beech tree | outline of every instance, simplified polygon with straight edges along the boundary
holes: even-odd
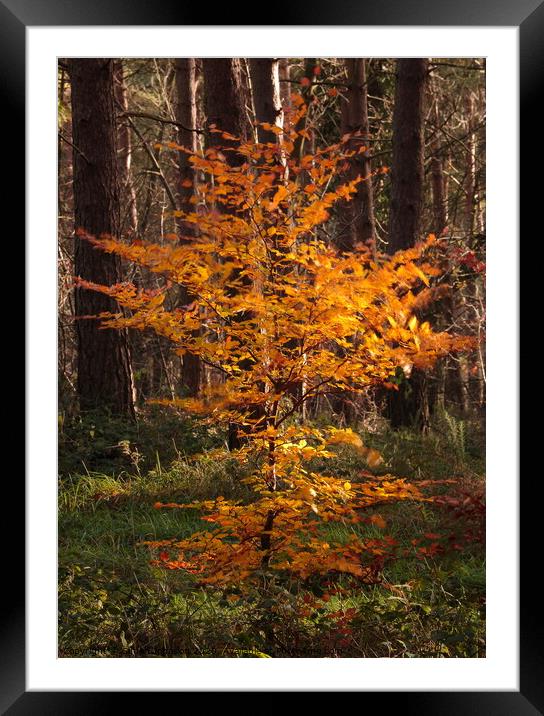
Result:
[[[355,483],[313,471],[308,462],[315,458],[329,459],[333,445],[350,443],[364,456],[371,467],[380,463],[382,457],[350,429],[318,428],[291,420],[300,404],[314,397],[345,391],[365,391],[376,385],[394,386],[390,381],[396,370],[431,366],[439,356],[468,347],[471,339],[438,332],[416,318],[416,311],[434,298],[430,282],[439,272],[432,262],[434,236],[391,257],[374,255],[364,246],[347,253],[330,247],[320,232],[336,202],[353,198],[362,177],[328,188],[353,152],[348,142],[335,144],[300,159],[295,151],[305,106],[295,97],[296,109],[283,130],[265,122],[262,129],[280,136],[280,143],[238,142],[229,132],[217,132],[226,145],[190,155],[192,167],[207,178],[197,189],[207,212],[178,212],[182,220],[199,225],[199,235],[190,243],[126,245],[111,237],[96,237],[83,233],[82,238],[107,253],[126,258],[165,278],[162,288],[146,292],[128,284],[102,285],[82,280],[79,285],[115,299],[132,315],[113,313],[102,317],[103,325],[121,330],[151,328],[172,341],[179,355],[189,351],[224,375],[224,383],[202,391],[198,397],[165,401],[215,424],[236,424],[245,439],[234,456],[256,468],[247,481],[254,491],[254,500],[243,504],[221,498],[185,505],[156,503],[157,508],[200,508],[210,513],[205,519],[212,527],[188,538],[153,541],[151,546],[160,550],[156,564],[194,573],[202,584],[223,585],[259,582],[265,572],[305,579],[313,574],[344,573],[371,583],[392,545],[391,538],[368,540],[355,534],[346,542],[324,541],[320,523],[362,521],[358,511],[394,499],[426,499],[419,488],[393,476]],[[164,301],[171,286],[186,285],[194,298],[193,305],[168,310]],[[244,160],[233,167],[226,157],[232,151]],[[293,381],[305,388],[297,398],[291,391]],[[286,158],[284,164],[277,161],[278,151]],[[304,174],[307,179],[299,184],[294,178]],[[373,514],[368,522],[384,520]]]
[[[107,235],[120,236],[120,211],[116,127],[114,104],[114,61],[110,59],[70,59],[68,63],[71,83],[75,228],[96,236]],[[134,416],[134,390],[128,334],[126,330],[101,330],[97,322],[90,319],[104,313],[118,310],[116,301],[80,286],[75,290],[75,307],[77,338],[77,390],[81,407],[85,409],[106,407],[116,413]],[[120,258],[114,255],[102,256],[76,234],[75,273],[88,281],[115,283],[122,279]]]
[[[194,63],[198,79],[196,127],[181,119],[180,92],[187,92],[190,83],[176,84],[186,71],[176,70],[177,60],[148,58],[115,60],[118,170],[121,219],[120,233],[126,238],[151,239],[174,232],[188,241],[194,228],[172,217],[172,208],[186,208],[193,194],[194,178],[185,155],[157,149],[155,145],[172,140],[190,149],[196,137],[199,143],[229,145],[217,132],[208,132],[206,122],[231,132],[234,137],[259,136],[260,141],[275,141],[276,134],[250,124],[255,106],[255,118],[276,125],[272,115],[266,115],[264,96],[273,96],[275,58],[230,59],[218,58],[208,65],[208,82],[204,81],[204,60],[182,59],[187,67]],[[443,236],[444,260],[455,273],[457,307],[451,311],[446,300],[436,305],[435,314],[443,326],[453,321],[460,332],[475,333],[485,331],[484,282],[470,267],[485,262],[485,118],[484,60],[466,58],[450,61],[428,59],[429,80],[426,84],[426,113],[422,117],[426,146],[418,237],[430,232]],[[308,130],[296,140],[302,157],[350,133],[352,150],[367,144],[371,151],[345,158],[343,181],[367,174],[371,162],[372,178],[359,184],[352,202],[339,202],[328,227],[329,240],[350,249],[363,235],[356,236],[354,216],[361,219],[370,202],[362,200],[363,191],[372,189],[374,236],[379,250],[387,250],[388,228],[398,173],[393,170],[393,188],[388,174],[379,172],[379,166],[393,167],[392,149],[397,131],[391,125],[394,107],[396,60],[384,58],[348,58],[359,73],[359,81],[349,82],[345,58],[281,58],[279,61],[281,104],[288,108],[292,100],[288,93],[297,87],[311,107],[298,128]],[[72,279],[74,269],[72,156],[74,152],[67,61],[59,61],[59,240],[60,315],[59,371],[68,410],[77,409],[77,341]],[[188,394],[197,395],[200,382],[221,380],[217,372],[200,365],[198,372],[190,368],[199,361],[188,354],[183,360],[168,355],[166,341],[150,335],[131,337],[131,351],[140,399],[156,395],[174,395],[179,385]],[[443,396],[445,408],[471,418],[484,401],[485,375],[483,355],[449,360],[440,380],[431,376],[424,387],[431,409],[435,404],[435,392]],[[350,412],[343,411],[341,419],[351,424],[382,410],[371,395],[350,400]],[[347,121],[347,108],[363,103],[366,88],[369,142],[357,118]],[[324,398],[305,404],[307,420],[330,410],[338,414],[337,403]],[[153,288],[157,278],[131,267],[127,276],[133,279],[135,270],[141,286]],[[419,405],[409,405],[401,422],[412,424]],[[179,295],[171,299],[182,305],[192,304],[181,286]],[[262,85],[256,80],[258,63],[268,79]],[[224,154],[229,162],[241,161],[233,150]],[[307,177],[303,172],[296,178],[301,188]],[[457,257],[469,257],[466,270]],[[183,127],[200,130],[188,133]]]

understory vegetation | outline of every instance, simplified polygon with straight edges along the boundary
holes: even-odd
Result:
[[[253,592],[243,594],[234,586],[214,588],[199,586],[195,574],[154,564],[152,551],[141,542],[177,537],[183,539],[206,526],[198,509],[156,509],[155,503],[189,503],[223,496],[243,503],[256,498],[242,481],[252,467],[238,462],[226,448],[226,429],[204,428],[189,418],[155,408],[147,411],[137,424],[97,412],[59,420],[59,657],[219,657],[238,658],[291,657],[485,657],[484,457],[482,432],[478,425],[439,412],[428,435],[409,429],[368,433],[358,430],[365,443],[380,451],[385,461],[371,470],[353,445],[336,445],[335,458],[327,460],[327,472],[355,483],[392,473],[412,481],[452,480],[435,490],[435,502],[403,501],[369,507],[361,524],[324,525],[322,539],[340,542],[352,532],[368,539],[386,534],[394,541],[394,550],[372,584],[363,584],[348,574],[326,579],[289,580],[276,577]]]

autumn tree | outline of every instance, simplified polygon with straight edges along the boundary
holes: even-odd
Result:
[[[76,228],[97,236],[104,234],[120,236],[120,209],[116,127],[114,104],[114,61],[109,59],[72,59],[68,61],[71,83],[73,163],[74,218]],[[89,319],[104,313],[118,310],[116,301],[80,286],[75,291],[75,312],[77,320],[77,391],[82,409],[106,407],[117,413],[134,416],[134,388],[128,334],[126,330],[101,330],[96,321]],[[75,261],[75,274],[91,282],[116,283],[122,279],[120,258],[115,255],[101,256],[86,242],[76,235]]]
[[[81,236],[108,255],[121,256],[165,278],[161,289],[146,292],[124,282],[107,286],[80,280],[80,286],[117,300],[131,314],[102,315],[103,325],[120,330],[150,328],[171,340],[179,354],[189,351],[224,375],[224,383],[202,391],[198,397],[176,399],[173,404],[214,424],[235,423],[245,438],[234,456],[255,468],[247,480],[255,499],[242,503],[219,499],[186,505],[156,504],[159,508],[197,507],[210,513],[204,518],[210,526],[186,539],[151,543],[160,551],[156,563],[170,569],[183,569],[196,575],[202,584],[225,585],[259,582],[265,574],[289,575],[303,580],[312,575],[343,573],[362,581],[372,581],[391,547],[391,538],[369,540],[355,534],[346,542],[325,541],[320,526],[329,522],[353,523],[377,518],[364,515],[368,507],[398,499],[425,499],[419,488],[393,476],[354,483],[316,471],[311,461],[331,458],[335,444],[350,443],[374,466],[382,459],[350,429],[322,428],[302,424],[294,418],[300,404],[314,397],[345,391],[365,392],[372,386],[389,384],[397,369],[431,366],[438,356],[466,347],[468,340],[436,331],[418,320],[414,312],[432,298],[434,237],[390,257],[373,254],[364,246],[342,253],[328,243],[322,230],[335,203],[354,196],[362,176],[329,188],[353,150],[341,142],[299,159],[296,147],[305,106],[295,97],[296,110],[288,117],[279,144],[236,141],[230,133],[220,134],[226,145],[189,155],[192,167],[207,179],[198,186],[198,201],[209,209],[204,212],[179,212],[184,221],[199,225],[198,235],[189,243],[127,245],[112,237]],[[169,309],[165,301],[169,290],[179,284],[187,286],[194,298],[193,305]],[[291,390],[293,381],[305,387],[296,398]],[[235,151],[242,163],[234,165],[226,157]],[[307,177],[300,185],[295,178],[303,174]],[[286,162],[276,161],[279,150]],[[262,128],[274,132],[270,123]]]

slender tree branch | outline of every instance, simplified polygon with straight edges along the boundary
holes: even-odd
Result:
[[[176,199],[168,183],[160,165],[155,155],[145,139],[134,123],[131,117],[127,115],[127,119],[130,126],[142,143],[145,150],[152,162],[167,193],[173,208],[176,209],[177,205]]]
[[[61,139],[74,149],[87,163],[87,164],[91,164],[89,160],[83,152],[76,146],[59,130],[58,135]]]
[[[462,69],[466,70],[475,71],[485,72],[485,66],[481,66],[476,64],[470,65],[462,65],[453,63],[445,62],[435,62],[430,65],[429,69],[433,69],[439,67],[448,67]]]
[[[132,117],[136,117],[148,119],[166,124],[170,124],[179,127],[183,130],[200,134],[206,134],[205,130],[197,128],[191,128],[187,127],[181,122],[145,112],[135,111],[123,111],[117,116],[129,119]]]

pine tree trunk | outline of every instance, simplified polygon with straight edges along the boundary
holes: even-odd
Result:
[[[194,153],[198,150],[197,132],[193,131],[197,126],[196,81],[196,60],[191,58],[177,58],[176,63],[176,77],[177,99],[176,115],[178,120],[183,126],[178,129],[178,143]],[[178,152],[179,168],[178,199],[180,210],[188,212],[195,211],[190,199],[194,196],[195,180],[194,172],[185,152]],[[183,355],[181,377],[183,393],[195,398],[198,394],[200,389],[201,375],[201,362],[198,356],[188,352]],[[197,235],[197,229],[194,223],[186,222],[181,219],[178,224],[182,241],[189,241]],[[193,297],[183,285],[180,290],[179,300],[182,306],[192,303]]]
[[[203,63],[206,109],[208,126],[214,125],[219,129],[229,133],[244,141],[253,135],[245,104],[245,94],[242,82],[240,61],[236,58],[232,59],[204,58]],[[242,427],[232,422],[228,427],[228,445],[230,450],[235,450],[241,447],[243,440],[241,436]],[[236,142],[225,140],[220,133],[211,132],[209,138],[209,145],[220,147],[236,146]],[[226,153],[228,163],[233,167],[241,165],[245,158],[235,151]],[[252,417],[261,418],[261,412],[256,408]],[[242,369],[250,369],[249,361],[246,365],[241,365]],[[240,320],[246,320],[248,315],[241,315]],[[223,212],[227,211],[227,207],[221,207]]]
[[[447,210],[448,210],[445,178],[440,146],[438,140],[438,130],[441,119],[437,99],[433,100],[434,108],[433,112],[435,128],[433,137],[430,148],[432,153],[431,160],[431,175],[432,189],[433,211],[433,225],[432,230],[438,237],[447,226],[448,220]]]
[[[117,135],[118,141],[118,154],[119,182],[121,190],[121,198],[128,197],[128,205],[122,209],[121,232],[127,227],[130,234],[136,236],[138,229],[138,216],[136,195],[132,178],[132,145],[130,129],[125,120],[118,125]],[[128,102],[126,84],[124,78],[123,62],[115,59],[114,66],[114,78],[115,98],[118,109],[128,112]]]
[[[467,117],[468,133],[468,137],[466,141],[466,170],[464,184],[464,218],[465,230],[467,239],[471,239],[474,232],[475,204],[476,182],[476,146],[474,130],[474,99],[471,93],[465,99],[465,109]]]
[[[279,73],[280,95],[281,104],[283,108],[290,107],[291,90],[290,83],[290,67],[288,58],[281,58],[279,61]]]
[[[251,83],[256,117],[257,121],[283,127],[283,115],[280,95],[279,72],[279,60],[270,58],[256,58],[250,60]],[[277,143],[277,135],[269,130],[265,130],[262,126],[258,126],[257,131],[258,141],[264,143]]]
[[[397,63],[393,120],[393,153],[391,175],[391,203],[387,251],[392,254],[399,250],[413,247],[419,238],[423,192],[424,168],[423,106],[428,64],[428,59],[398,59]],[[390,391],[388,395],[388,413],[393,428],[418,424],[421,429],[428,430],[430,413],[426,375],[420,371],[414,371],[410,379],[402,383],[398,392]]]
[[[393,153],[391,173],[391,202],[388,244],[388,252],[393,253],[398,250],[412,247],[419,237],[424,175],[423,165],[424,151],[423,124],[423,104],[425,83],[428,66],[428,59],[399,59],[397,63],[395,97],[393,117]]]
[[[112,59],[71,59],[69,63],[72,99],[75,228],[96,236],[107,234],[119,237],[120,225],[119,187],[116,148],[116,124],[114,108],[114,64]],[[126,331],[99,328],[98,320],[79,318],[76,323],[78,352],[77,369],[77,389],[82,409],[105,407],[116,413],[135,417],[134,390],[128,335]],[[120,261],[116,256],[96,251],[88,242],[76,237],[75,258],[75,274],[83,279],[107,285],[119,282],[122,277]],[[95,316],[102,312],[119,312],[118,304],[105,295],[81,288],[75,288],[75,316]]]
[[[350,162],[349,179],[354,179],[359,175],[366,179],[359,184],[353,199],[345,204],[346,226],[338,242],[341,249],[349,251],[353,249],[357,243],[366,243],[373,245],[375,238],[373,195],[369,150],[363,153],[354,155]],[[363,145],[368,148],[369,130],[365,59],[348,57],[345,61],[348,81],[348,89],[345,101],[342,106],[342,134],[352,134],[347,146],[348,150],[357,152]]]
[[[245,140],[251,136],[251,128],[244,100],[245,96],[242,81],[240,59],[205,58],[203,62],[206,108],[208,125],[214,125],[219,129]],[[211,133],[209,139],[210,147],[219,145],[228,146],[229,142],[216,133]],[[231,166],[237,166],[243,162],[243,158],[233,152],[228,152],[228,159]]]

